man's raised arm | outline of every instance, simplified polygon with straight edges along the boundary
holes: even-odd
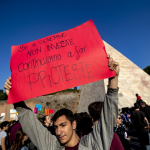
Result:
[[[108,89],[107,93],[104,99],[101,115],[101,116],[98,122],[94,125],[93,132],[92,132],[88,135],[83,137],[81,140],[82,144],[85,145],[86,145],[88,141],[88,148],[93,149],[95,148],[96,149],[110,150],[110,146],[113,138],[113,128],[117,118],[118,112],[118,83],[119,67],[119,63],[115,62],[112,58],[108,56],[109,60],[109,64],[110,70],[114,70],[116,74],[116,76],[111,78],[109,78]]]

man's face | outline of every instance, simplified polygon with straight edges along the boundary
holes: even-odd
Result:
[[[121,116],[119,114],[116,122],[116,123],[120,125],[122,122]]]
[[[72,123],[68,120],[67,119],[65,115],[64,115],[60,117],[55,121],[57,122],[54,122],[54,126],[56,135],[61,143],[62,144],[66,144],[71,140],[73,133],[73,129],[77,128],[75,127],[77,126],[73,124],[75,123],[71,124]]]
[[[49,116],[46,116],[46,123],[50,123],[49,124],[51,123],[51,120]]]

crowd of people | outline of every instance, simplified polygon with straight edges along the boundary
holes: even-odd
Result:
[[[136,99],[137,97],[135,104],[134,102],[134,106],[129,109],[125,109],[127,110],[123,112],[120,111],[120,113],[118,116],[115,127],[114,128],[115,131],[118,135],[125,149],[130,150],[129,141],[130,141],[130,137],[128,137],[128,132],[129,134],[131,130],[136,131],[135,134],[136,132],[135,136],[137,136],[140,144],[141,149],[144,150],[149,150],[150,148],[150,137],[149,133],[150,127],[149,128],[150,114],[150,106],[147,105],[141,98],[137,93],[136,95]]]
[[[130,137],[128,137],[128,130],[132,128],[136,129],[140,144],[142,149],[148,149],[149,145],[149,132],[150,106],[147,105],[143,100],[139,99],[136,100],[138,101],[134,104],[134,108],[131,114],[132,115],[128,117],[127,113],[119,113],[115,123],[114,128],[113,138],[110,146],[110,150],[120,150],[122,149],[129,150],[131,149],[129,143]],[[9,121],[5,121],[0,124],[0,141],[1,149],[4,150],[38,150],[36,146],[34,146],[30,139],[29,139],[27,134],[24,133],[19,122],[20,121],[15,121],[7,122]],[[83,137],[87,135],[93,131],[93,126],[97,123],[101,116],[102,106],[103,108],[103,102],[98,101],[100,102],[95,102],[90,104],[88,108],[89,114],[86,112],[79,113],[75,113],[73,116],[74,120],[72,120],[72,123],[75,119],[76,121],[76,128],[75,130],[79,138]],[[53,135],[56,136],[53,122],[53,118],[51,118],[47,115],[41,118],[38,118],[39,122],[47,129],[47,132],[49,132]],[[130,126],[126,126],[126,123],[130,123]],[[64,111],[68,111],[69,110],[63,109],[61,113]],[[67,112],[70,113],[72,112]]]
[[[63,116],[64,114],[66,118],[66,121],[70,121],[70,123],[72,123],[76,120],[76,124],[74,129],[78,138],[79,142],[82,137],[84,137],[92,132],[94,127],[98,122],[101,116],[102,106],[103,108],[103,102],[98,101],[100,102],[95,102],[90,104],[88,108],[89,112],[89,115],[87,112],[77,113],[73,114],[70,110],[66,109],[62,109],[60,110],[51,118],[47,115],[41,118],[38,118],[38,120],[42,126],[46,128],[45,132],[50,132],[52,135],[57,136],[55,132],[57,127],[55,126],[54,122],[56,122],[57,118],[61,118],[58,116]],[[23,131],[21,125],[18,119],[18,121],[9,122],[7,121],[2,122],[0,127],[1,133],[0,131],[0,140],[4,143],[1,143],[1,148],[5,150],[41,150],[34,146],[33,144],[27,135]],[[113,132],[113,136],[112,141],[110,146],[110,150],[122,150],[124,149],[119,138],[115,132]],[[68,128],[67,128],[65,132],[66,136],[68,135],[66,134],[70,134]],[[29,109],[25,104],[25,103],[24,103],[18,105],[21,105]],[[62,127],[65,126],[66,122],[63,122]],[[65,149],[70,149],[70,147],[65,146]],[[77,149],[78,145],[77,145],[73,148]]]
[[[0,126],[0,150],[125,150],[130,150],[128,131],[129,129],[126,128],[125,123],[127,122],[133,125],[136,129],[139,134],[138,135],[142,150],[149,149],[149,142],[150,141],[144,142],[148,139],[149,140],[149,120],[150,119],[149,112],[149,108],[143,100],[137,95],[137,101],[134,105],[136,109],[132,111],[130,119],[123,114],[118,111],[118,86],[119,64],[113,60],[110,56],[106,56],[109,59],[108,64],[110,70],[114,70],[117,76],[109,78],[108,89],[103,102],[95,102],[91,103],[88,107],[89,114],[86,112],[72,114],[74,113],[70,110],[64,108],[57,111],[51,119],[48,115],[38,119],[31,109],[26,106],[25,102],[19,102],[14,104],[14,108],[18,111],[18,121],[9,122],[7,121],[2,122]],[[4,87],[8,96],[11,87],[11,77],[9,77],[6,82]],[[122,117],[127,118],[123,121]]]
[[[131,122],[133,122],[140,144],[143,150],[144,149],[149,150],[150,148],[150,136],[149,131],[150,127],[149,129],[150,115],[150,108],[141,98],[138,94],[136,94],[137,100],[135,104],[134,102],[134,109],[131,114]]]

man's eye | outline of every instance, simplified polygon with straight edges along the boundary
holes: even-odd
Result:
[[[62,127],[66,126],[67,125],[62,125]]]

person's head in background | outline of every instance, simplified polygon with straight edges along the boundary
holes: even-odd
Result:
[[[7,121],[5,121],[1,123],[1,131],[7,131],[9,127],[9,122]]]
[[[14,125],[19,122],[15,120],[11,121],[13,122],[13,126]]]
[[[117,126],[118,124],[119,126],[122,122],[121,116],[119,114],[116,121]]]
[[[11,119],[10,126],[13,126],[13,123]]]
[[[53,115],[51,118],[51,121],[50,125],[53,126]]]
[[[75,115],[75,118],[77,123],[77,127],[76,130],[78,131],[76,131],[79,137],[83,136],[82,135],[82,132],[86,130],[87,128],[91,128],[93,125],[92,119],[90,115],[86,112],[81,112],[83,113],[77,113],[79,114]]]
[[[140,102],[140,107],[143,108],[148,106],[142,99]]]
[[[10,150],[17,150],[19,147],[24,145],[25,141],[29,140],[28,139],[28,137],[22,130],[22,128],[19,128],[16,133],[15,138],[15,140],[11,146]]]
[[[96,124],[99,119],[100,119],[102,106],[103,104],[103,102],[99,101],[91,103],[88,107],[88,110],[93,120],[94,124]]]
[[[47,115],[43,117],[43,124],[48,127],[49,125],[50,127],[51,120],[49,116]]]
[[[137,94],[136,93],[137,100],[141,100],[141,97]]]
[[[138,110],[140,107],[138,103],[134,103],[135,110],[136,108]]]

